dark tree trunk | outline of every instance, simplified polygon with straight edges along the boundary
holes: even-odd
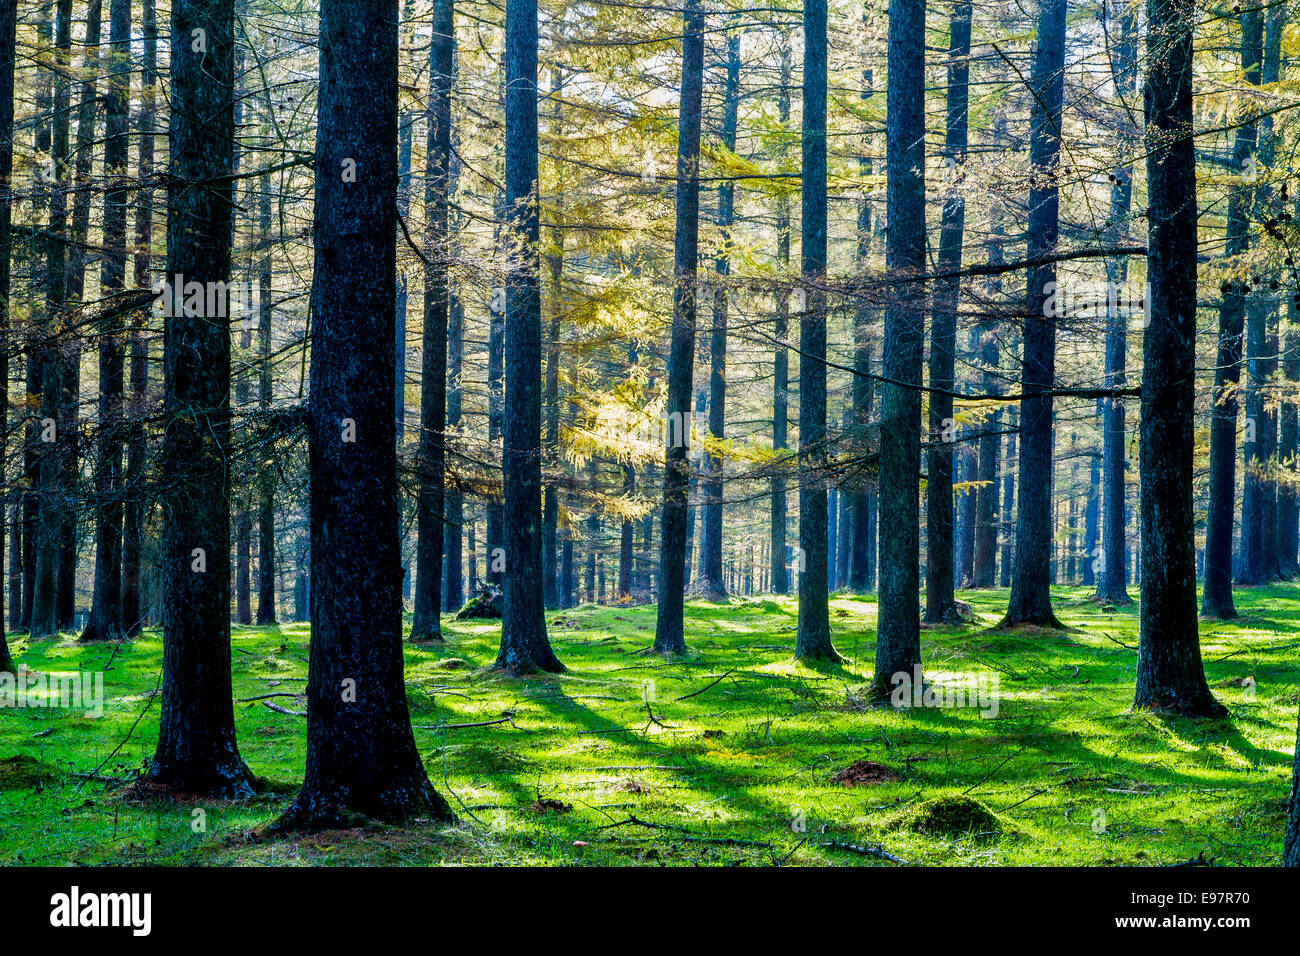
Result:
[[[977,477],[979,484],[975,494],[975,539],[970,587],[981,589],[995,587],[998,558],[999,526],[1002,514],[998,504],[1000,491],[998,479],[1002,429],[1007,416],[1000,407],[986,424],[978,445]],[[998,394],[1000,388],[999,367],[999,339],[996,319],[991,317],[978,325],[978,343],[982,391],[988,395]],[[996,204],[990,214],[990,235],[987,245],[988,265],[996,270],[1003,265],[1005,233],[1002,208]],[[998,151],[1005,149],[1006,115],[1000,112],[993,121],[993,148]],[[989,301],[1002,294],[1002,280],[996,272],[989,283]]]
[[[488,410],[488,436],[490,445],[495,449],[497,443],[501,441],[504,424],[505,383],[504,379],[505,297],[504,289],[494,289],[489,308],[489,332],[487,364]],[[501,498],[490,494],[485,502],[485,579],[488,583],[500,585],[505,565],[504,530],[504,507]],[[498,195],[496,213],[498,237],[497,248],[502,250],[504,241],[500,236],[505,216],[504,199]]]
[[[99,435],[96,483],[96,553],[92,601],[89,619],[81,637],[83,641],[119,639],[124,629],[121,598],[123,584],[122,561],[123,506],[121,493],[123,440],[122,415],[124,364],[122,319],[111,318],[101,333],[99,344]],[[105,193],[103,220],[104,255],[101,270],[101,289],[106,297],[122,291],[125,284],[127,209],[130,194],[125,182],[128,162],[131,24],[130,0],[111,0],[109,48],[111,71],[108,79],[104,165],[110,184]]]
[[[783,287],[777,293],[774,329],[775,346],[773,372],[773,449],[778,452],[788,448],[788,413],[789,357],[785,344],[789,331],[789,290]],[[787,512],[788,504],[785,475],[778,473],[771,478],[771,497],[769,521],[769,553],[770,589],[773,593],[786,594],[790,587],[787,548]],[[776,198],[776,230],[778,266],[783,277],[789,271],[791,228],[788,196],[782,191]],[[778,94],[778,117],[783,130],[790,121],[791,52],[788,35],[783,30],[780,42],[780,74]]]
[[[1237,387],[1240,380],[1246,297],[1250,289],[1245,281],[1229,279],[1221,286],[1218,341],[1210,436],[1209,492],[1201,614],[1207,617],[1225,619],[1237,617],[1232,594],[1233,536],[1236,501],[1236,438],[1239,404]],[[1243,178],[1255,152],[1257,129],[1252,118],[1239,124],[1234,135],[1233,164],[1244,180],[1230,186],[1224,254],[1228,257],[1240,256],[1248,249],[1248,218],[1252,190]],[[1262,53],[1262,20],[1258,7],[1241,10],[1241,64],[1246,81],[1255,85],[1259,84]]]
[[[841,590],[847,589],[849,572],[851,545],[851,494],[844,486],[837,489],[837,507],[838,511],[836,549],[836,572],[834,578],[836,589]]]
[[[495,666],[511,674],[539,670],[557,672],[565,669],[551,649],[547,634],[542,596],[541,483],[541,315],[539,259],[537,55],[537,0],[507,0],[505,68],[506,89],[505,198],[511,243],[506,286],[505,346],[505,384],[512,413],[506,418],[503,449],[505,544],[504,604],[501,645]]]
[[[799,659],[840,660],[831,640],[828,603],[827,478],[826,378],[827,164],[826,121],[827,93],[827,0],[806,0],[803,10],[804,44],[801,186],[802,213],[801,278],[804,300],[800,316],[799,429],[798,467],[800,512],[799,541],[801,566],[798,581],[799,604],[795,654]]]
[[[1295,488],[1284,481],[1278,488],[1277,513],[1277,534],[1279,571],[1286,579],[1300,577],[1300,567],[1297,563],[1297,553],[1300,548],[1300,509]],[[1300,306],[1293,295],[1287,302],[1287,328],[1282,355],[1282,373],[1289,390],[1296,387],[1293,383],[1300,382],[1300,343],[1297,339],[1297,333],[1300,329]],[[1279,458],[1284,469],[1295,471],[1298,444],[1297,407],[1295,401],[1283,400],[1280,410]],[[1296,202],[1293,215],[1300,215],[1300,202]]]
[[[136,330],[131,336],[129,376],[131,392],[132,421],[129,427],[125,480],[126,498],[124,504],[123,525],[122,621],[129,634],[135,634],[142,628],[146,616],[142,596],[142,559],[145,527],[151,498],[146,492],[147,442],[144,421],[148,413],[148,336],[143,330]],[[135,214],[134,282],[137,288],[150,288],[151,252],[154,190],[144,185],[152,177],[154,164],[155,90],[157,82],[157,26],[154,0],[141,0],[141,22],[143,57],[138,166],[141,180]]]
[[[1050,592],[1050,563],[1052,540],[1052,423],[1056,317],[1045,313],[1057,279],[1054,262],[1031,266],[1024,331],[1022,388],[1028,396],[1020,402],[1020,487],[1014,567],[1008,611],[1001,625],[1006,628],[1026,624],[1057,628],[1061,626],[1052,610]],[[1027,260],[1040,261],[1055,254],[1058,235],[1059,188],[1057,184],[1064,79],[1066,0],[1041,0],[1036,51],[1031,82],[1034,100],[1029,156],[1035,181],[1029,192]]]
[[[683,14],[684,28],[677,164],[673,313],[668,371],[663,488],[659,570],[659,592],[654,652],[677,655],[685,651],[683,611],[685,586],[686,528],[692,383],[696,327],[699,206],[699,170],[704,16],[698,0],[686,0]],[[624,524],[624,547],[630,551],[630,529]],[[620,565],[620,589],[625,573]],[[630,483],[630,467],[625,480]]]
[[[313,352],[308,419],[311,477],[311,554],[322,556],[311,589],[312,640],[310,650],[306,771],[303,787],[274,829],[338,827],[359,814],[388,821],[422,816],[451,820],[448,805],[430,785],[412,735],[403,677],[397,473],[395,451],[395,337],[398,50],[397,10],[394,0],[325,0],[322,6],[314,236]],[[374,542],[374,549],[357,549],[360,540]]]
[[[10,323],[9,309],[12,201],[9,187],[13,165],[14,139],[14,104],[16,48],[16,3],[9,3],[0,8],[0,182],[5,185],[0,190],[0,448],[7,448]],[[0,604],[0,672],[13,673],[14,665],[3,629],[4,613]],[[3,520],[0,520],[0,555],[4,554],[4,539]],[[10,599],[14,603],[12,583],[15,579],[11,563],[10,578],[11,582]]]
[[[956,333],[964,230],[964,197],[960,184],[967,146],[970,41],[972,9],[970,2],[958,2],[952,9],[947,71],[946,130],[943,157],[951,182],[942,207],[937,271],[945,277],[935,282],[929,363],[929,438],[926,502],[927,563],[925,620],[929,623],[959,623],[955,603],[953,467],[953,441],[956,435],[951,394],[955,384]]]
[[[442,607],[445,612],[455,612],[465,603],[463,554],[464,496],[458,488],[454,487],[447,491],[444,501],[445,518],[443,544],[443,572]],[[453,294],[450,305],[448,332],[447,400],[447,433],[452,436],[460,430],[462,417],[462,382],[464,351],[464,309],[459,297]]]
[[[1085,493],[1084,520],[1084,538],[1081,575],[1081,584],[1086,587],[1096,587],[1098,575],[1093,563],[1100,554],[1100,511],[1101,455],[1099,449],[1089,453],[1089,477]],[[1104,428],[1104,401],[1099,399],[1097,403],[1097,420]]]
[[[895,284],[885,310],[880,457],[879,504],[879,616],[873,689],[877,696],[886,696],[893,688],[891,677],[920,667],[919,610],[919,573],[920,371],[923,357],[925,244],[924,111],[925,0],[890,0],[886,139],[887,208],[886,273]]]
[[[454,62],[454,0],[437,0],[434,6],[429,68],[430,78],[425,205],[426,216],[420,432],[419,438],[417,510],[417,543],[414,614],[410,634],[411,641],[441,641],[440,619],[444,534],[446,371],[447,335],[450,302],[448,228],[451,157],[451,98]]]
[[[547,260],[550,276],[551,318],[547,332],[545,363],[545,390],[544,401],[545,439],[544,460],[549,468],[557,468],[560,463],[560,407],[559,390],[561,343],[561,318],[564,307],[563,277],[564,271],[563,188],[561,183],[552,202],[556,219],[550,231],[550,248]],[[557,565],[559,550],[559,495],[554,480],[545,483],[543,498],[542,554],[543,562],[543,603],[549,609],[564,606],[561,594],[563,587]],[[552,70],[552,134],[558,141],[563,134],[561,123],[563,78],[562,71],[557,68]]]
[[[272,403],[272,335],[273,301],[272,240],[271,236],[272,216],[269,174],[264,172],[260,178],[259,229],[263,250],[259,266],[259,403],[264,411],[269,411]],[[268,468],[259,476],[258,487],[259,500],[258,595],[257,624],[262,625],[276,624],[276,579],[277,561],[275,539],[275,470]]]
[[[1145,87],[1147,126],[1149,322],[1143,338],[1143,369],[1140,446],[1142,575],[1135,707],[1174,710],[1191,716],[1223,716],[1228,711],[1212,697],[1204,676],[1198,639],[1193,504],[1197,274],[1197,215],[1192,88],[1194,0],[1149,0],[1148,68]]]
[[[1293,774],[1284,839],[1283,858],[1283,867],[1300,867],[1300,725],[1297,727],[1297,742],[1293,764]]]
[[[728,316],[730,291],[725,285],[730,272],[731,232],[735,216],[735,182],[725,177],[718,186],[717,221],[722,237],[722,248],[714,262],[719,284],[713,291],[708,414],[709,433],[717,440],[725,438]],[[703,473],[700,479],[702,522],[700,552],[700,589],[708,598],[717,599],[725,596],[727,590],[722,576],[723,532],[723,460],[705,450]],[[726,38],[726,78],[723,96],[723,116],[721,130],[721,144],[727,151],[734,151],[736,144],[740,65],[740,33],[734,30]]]
[[[253,782],[236,744],[230,670],[230,533],[228,457],[230,446],[230,338],[227,324],[183,308],[165,322],[164,432],[161,499],[164,517],[162,615],[164,650],[159,740],[150,773],[155,782],[188,793],[239,796],[251,794]],[[204,284],[230,281],[233,191],[227,175],[233,160],[233,0],[173,0],[171,27],[171,110],[166,275]],[[364,627],[371,634],[377,623],[371,617]],[[321,643],[320,634],[313,634],[313,649]],[[206,43],[192,41],[197,29]]]
[[[1102,433],[1101,571],[1097,585],[1097,598],[1106,603],[1124,605],[1131,603],[1126,589],[1127,555],[1125,532],[1127,451],[1125,398],[1119,396],[1101,400],[1103,412]],[[1114,86],[1118,95],[1132,105],[1137,91],[1137,29],[1134,9],[1119,3],[1117,40],[1112,60]],[[1116,241],[1126,226],[1131,207],[1133,168],[1128,144],[1135,140],[1140,131],[1125,124],[1119,146],[1123,158],[1111,176],[1110,236]],[[1126,387],[1127,317],[1108,305],[1104,365],[1105,388],[1116,390]],[[1127,281],[1127,260],[1119,258],[1107,260],[1107,279],[1112,288],[1119,289]]]

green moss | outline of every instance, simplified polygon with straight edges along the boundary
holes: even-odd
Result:
[[[105,677],[103,717],[49,708],[0,708],[0,864],[488,864],[717,865],[722,863],[880,865],[880,860],[827,849],[820,842],[871,843],[919,864],[1162,865],[1207,854],[1228,865],[1276,865],[1295,738],[1300,583],[1235,591],[1241,620],[1201,624],[1207,678],[1232,715],[1213,723],[1131,710],[1137,639],[1136,607],[1100,608],[1083,588],[1053,591],[1065,632],[991,632],[1006,608],[1006,591],[962,592],[979,622],[924,630],[922,645],[926,673],[961,672],[967,680],[939,679],[946,688],[999,678],[996,716],[974,707],[897,709],[865,701],[873,667],[876,601],[838,594],[831,599],[833,639],[847,661],[836,667],[809,667],[792,660],[796,600],[770,595],[723,604],[691,601],[686,606],[687,657],[673,660],[637,653],[653,641],[656,608],[585,606],[564,612],[551,637],[567,673],[507,680],[489,669],[496,656],[500,622],[443,618],[444,645],[403,646],[415,736],[432,782],[462,819],[461,828],[417,825],[257,842],[254,835],[288,805],[304,772],[306,722],[251,700],[234,704],[241,751],[252,772],[275,783],[254,800],[120,800],[118,787],[74,774],[129,781],[146,765],[156,746],[161,635],[152,629],[120,647]],[[301,690],[307,673],[309,628],[237,628],[232,666],[235,699]],[[108,651],[64,637],[14,646],[17,659],[36,671],[103,670]],[[893,768],[901,778],[851,788],[831,783],[833,773],[861,761]],[[957,797],[994,816],[1002,838],[970,838],[991,830],[988,819]],[[574,808],[566,814],[528,810],[548,799]],[[657,827],[606,827],[632,815]],[[206,811],[206,831],[191,828],[196,808]]]

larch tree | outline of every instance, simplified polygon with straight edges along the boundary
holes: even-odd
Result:
[[[1198,632],[1192,479],[1194,436],[1197,282],[1197,215],[1192,78],[1195,5],[1191,0],[1149,0],[1145,94],[1148,197],[1148,275],[1151,289],[1147,327],[1144,334],[1140,448],[1142,584],[1135,707],[1174,711],[1191,716],[1223,717],[1228,711],[1210,694],[1201,661]]]
[[[877,698],[889,695],[895,674],[910,674],[920,666],[919,553],[919,485],[921,417],[920,373],[923,353],[925,245],[924,112],[925,0],[890,0],[886,105],[886,165],[887,189],[886,278],[893,286],[884,313],[882,406],[880,422],[879,483],[879,611],[873,690]]]
[[[704,17],[699,0],[684,0],[682,70],[676,174],[676,213],[673,282],[673,312],[668,369],[668,388],[665,409],[665,458],[659,568],[660,596],[653,649],[656,653],[679,654],[685,651],[683,611],[687,543],[686,528],[692,386],[696,331],[699,207],[699,173],[704,50]],[[623,532],[629,551],[631,530],[629,523]]]
[[[442,603],[444,533],[446,381],[447,334],[450,300],[448,229],[451,161],[451,98],[453,79],[454,0],[437,0],[434,6],[433,36],[430,44],[427,163],[425,202],[426,225],[420,435],[417,463],[417,558],[414,614],[410,636],[412,641],[441,641],[440,615]]]
[[[1022,399],[1020,403],[1019,446],[1019,493],[1014,564],[1008,610],[1001,626],[1031,625],[1057,628],[1061,626],[1051,607],[1050,566],[1052,545],[1053,395],[1055,384],[1056,316],[1049,313],[1057,277],[1055,261],[1059,231],[1059,178],[1065,67],[1066,0],[1041,0],[1038,17],[1037,42],[1030,85],[1034,97],[1030,138],[1030,161],[1033,178],[1028,197],[1027,252],[1029,275],[1023,343]]]
[[[827,257],[827,0],[804,0],[804,50],[801,182],[801,282],[798,463],[800,520],[799,535],[798,613],[795,655],[799,659],[840,660],[831,640],[828,598],[829,585],[828,546],[826,379],[827,308],[826,301]]]
[[[9,348],[11,329],[9,309],[12,247],[11,242],[12,210],[11,187],[14,145],[14,104],[16,48],[16,3],[9,3],[0,9],[0,447],[4,447],[8,437]],[[0,672],[13,673],[14,665],[3,627],[3,600],[0,596]],[[0,555],[4,554],[4,522],[0,519]]]
[[[558,672],[565,669],[552,650],[546,628],[542,586],[541,485],[541,308],[538,187],[538,28],[536,0],[507,0],[505,67],[505,202],[508,263],[505,288],[504,373],[510,413],[505,420],[503,447],[505,567],[502,636],[496,666],[507,673]]]
[[[167,283],[164,289],[164,412],[167,422],[162,445],[162,597],[163,665],[159,739],[149,773],[153,783],[174,792],[247,797],[254,783],[237,747],[232,702],[230,625],[230,328],[223,299],[231,278],[232,184],[228,176],[234,149],[233,0],[174,0],[171,17],[170,71],[172,100],[167,201]],[[205,293],[175,306],[188,284],[196,283]]]
[[[453,819],[448,805],[430,784],[413,737],[403,673],[395,408],[398,58],[398,12],[395,0],[324,0],[321,11],[321,44],[315,177],[313,335],[308,424],[311,480],[312,636],[309,660],[306,769],[302,788],[272,830],[336,828],[360,815],[380,820]],[[358,541],[374,542],[373,551],[356,547]]]

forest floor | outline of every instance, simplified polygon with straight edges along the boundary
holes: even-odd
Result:
[[[1209,682],[1231,714],[1223,721],[1197,721],[1132,710],[1137,610],[1097,606],[1084,589],[1055,588],[1056,610],[1068,631],[993,632],[1006,603],[1006,591],[964,592],[980,623],[923,630],[923,658],[937,688],[965,688],[977,706],[896,708],[866,704],[877,607],[872,597],[832,597],[833,636],[846,664],[810,668],[792,660],[796,601],[768,596],[686,606],[687,659],[672,662],[644,653],[653,640],[655,608],[587,606],[548,614],[552,639],[567,674],[511,680],[491,672],[500,624],[444,620],[445,645],[406,646],[406,678],[416,739],[432,780],[461,819],[455,827],[419,823],[268,840],[257,832],[287,804],[304,770],[306,721],[249,699],[234,704],[240,745],[247,763],[272,789],[243,802],[129,799],[110,779],[126,780],[146,765],[156,745],[161,639],[155,630],[117,648],[79,645],[70,637],[34,642],[11,638],[16,658],[38,673],[104,672],[103,716],[58,709],[0,708],[0,865],[125,864],[219,865],[576,864],[871,864],[1062,865],[1166,865],[1202,858],[1226,865],[1278,864],[1295,741],[1300,651],[1300,584],[1237,590],[1238,622],[1202,622],[1201,639]],[[301,693],[307,672],[308,626],[234,629],[234,697]],[[306,699],[280,695],[266,702],[300,713]]]

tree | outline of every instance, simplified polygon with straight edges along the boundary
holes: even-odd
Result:
[[[253,792],[253,780],[239,752],[234,727],[230,666],[230,334],[224,307],[214,300],[219,315],[208,315],[207,300],[220,298],[220,292],[198,304],[175,309],[164,325],[164,414],[167,420],[162,449],[162,617],[164,649],[159,740],[149,773],[154,783],[179,792],[243,797]],[[171,49],[170,169],[168,178],[167,271],[171,284],[196,282],[207,291],[227,289],[231,268],[232,184],[226,174],[233,160],[233,0],[173,0],[170,35],[189,39]]]
[[[505,289],[505,386],[512,412],[506,419],[503,449],[505,548],[504,604],[501,645],[495,666],[509,673],[558,672],[565,668],[554,654],[547,635],[542,592],[541,503],[541,316],[538,191],[537,0],[507,0],[505,71],[506,88],[505,205],[508,227],[508,266]]]
[[[886,276],[894,290],[885,307],[879,489],[879,613],[873,689],[877,697],[889,694],[894,674],[911,672],[920,665],[919,576],[920,368],[922,360],[925,252],[924,103],[925,0],[890,0],[886,121],[887,232],[886,237]]]
[[[789,354],[785,344],[788,334],[790,297],[788,289],[783,286],[777,292],[774,332],[772,442],[774,451],[781,452],[788,447],[788,410]],[[785,595],[789,589],[787,546],[787,495],[785,475],[777,470],[771,479],[771,503],[769,517],[769,564],[772,592]],[[788,35],[781,30],[779,51],[778,119],[783,130],[790,121],[790,90],[791,78],[790,45]],[[775,224],[778,266],[785,272],[789,269],[791,228],[788,195],[783,191],[776,197]]]
[[[123,434],[120,423],[122,413],[124,364],[121,318],[109,318],[99,340],[99,440],[97,470],[96,554],[93,595],[90,615],[81,640],[118,640],[124,629],[122,609],[122,513],[121,480]],[[129,131],[129,97],[131,29],[130,0],[111,0],[109,48],[110,66],[106,115],[105,172],[112,182],[105,196],[103,225],[105,253],[101,271],[101,287],[108,296],[122,291],[125,283],[127,208],[129,193],[126,181]]]
[[[1126,591],[1125,484],[1127,461],[1125,442],[1125,405],[1122,397],[1102,399],[1103,462],[1101,570],[1097,583],[1097,598],[1108,603],[1122,605],[1132,603]],[[1119,32],[1112,61],[1113,82],[1117,93],[1125,104],[1133,101],[1137,90],[1137,31],[1134,7],[1121,3],[1118,19]],[[1129,215],[1132,197],[1133,166],[1128,145],[1139,132],[1122,119],[1120,141],[1117,145],[1123,158],[1111,175],[1110,236],[1117,240]],[[1108,308],[1107,315],[1103,384],[1109,389],[1118,390],[1126,387],[1127,319],[1116,308]],[[1107,261],[1107,278],[1112,287],[1117,288],[1127,280],[1127,260],[1120,258]]]
[[[704,17],[699,0],[685,0],[681,90],[677,158],[673,309],[668,375],[659,571],[659,596],[654,647],[656,653],[679,654],[685,651],[683,612],[685,582],[687,493],[689,484],[689,429],[696,327],[699,205],[699,168],[702,102]],[[630,524],[623,531],[630,552]]]
[[[735,216],[735,180],[725,176],[718,185],[717,222],[722,234],[722,247],[714,260],[719,286],[713,290],[708,415],[708,431],[715,440],[724,439],[726,414],[728,313],[730,292],[725,286],[730,270],[732,232]],[[702,593],[713,598],[724,597],[727,590],[723,575],[723,458],[706,450],[700,487],[703,497],[700,554],[700,585]],[[723,96],[723,115],[721,131],[721,147],[733,153],[736,147],[737,117],[740,93],[740,33],[733,30],[726,35],[726,78]]]
[[[1148,63],[1145,89],[1147,129],[1149,321],[1143,340],[1143,373],[1140,435],[1142,587],[1135,707],[1167,709],[1195,716],[1224,716],[1227,710],[1212,697],[1205,679],[1199,650],[1192,490],[1197,286],[1197,215],[1192,82],[1194,4],[1191,0],[1149,0]]]
[[[388,821],[424,817],[452,820],[448,805],[430,784],[412,735],[403,674],[397,470],[395,451],[395,357],[398,64],[398,20],[395,0],[324,0],[321,11],[321,48],[314,221],[315,261],[312,309],[314,336],[308,423],[311,470],[311,547],[315,562],[311,591],[312,636],[309,667],[306,771],[302,789],[272,830],[338,827],[357,814]],[[374,541],[373,552],[355,547],[359,540]]]
[[[12,204],[10,187],[13,164],[14,130],[14,78],[16,55],[16,4],[10,3],[0,9],[0,448],[6,447],[8,432],[9,343],[10,329],[9,301],[11,268],[11,238]],[[13,673],[14,664],[4,633],[3,601],[0,597],[0,672]],[[4,522],[0,520],[0,555],[4,552]]]
[[[1209,498],[1206,529],[1202,615],[1227,620],[1237,616],[1232,595],[1232,543],[1236,505],[1236,440],[1245,310],[1249,286],[1245,281],[1229,278],[1221,286],[1218,339],[1210,435]],[[1249,248],[1248,217],[1252,191],[1245,174],[1252,167],[1258,129],[1253,119],[1248,117],[1235,130],[1232,157],[1233,169],[1241,178],[1230,188],[1224,252],[1227,257],[1239,256]],[[1246,82],[1258,86],[1262,53],[1262,20],[1257,6],[1241,9],[1241,66]]]
[[[799,659],[840,660],[831,640],[828,601],[828,552],[826,386],[827,157],[826,130],[827,80],[827,5],[825,0],[805,0],[801,186],[802,215],[801,260],[801,285],[804,301],[800,311],[799,432],[798,454],[800,518],[799,528],[800,570],[798,581],[799,602],[795,654]]]
[[[1300,867],[1300,726],[1298,724],[1291,790],[1288,805],[1288,813],[1284,838],[1283,867]]]
[[[430,84],[425,205],[426,227],[424,309],[422,358],[420,443],[418,456],[417,561],[414,614],[410,636],[413,641],[441,641],[440,619],[444,533],[446,378],[447,333],[450,301],[448,231],[451,154],[451,99],[454,58],[454,0],[439,0],[434,6],[433,38],[430,47]]]
[[[930,426],[926,510],[927,532],[927,575],[925,620],[930,623],[959,623],[954,594],[953,537],[953,440],[956,436],[953,414],[954,369],[965,209],[965,201],[958,184],[965,161],[968,135],[969,62],[972,4],[960,1],[953,7],[949,41],[944,162],[952,178],[949,193],[944,199],[940,232],[938,267],[943,278],[936,282],[929,361],[930,403]]]
[[[1030,85],[1034,98],[1030,143],[1030,160],[1033,179],[1028,198],[1027,261],[1031,263],[1026,316],[1024,325],[1022,386],[1025,396],[1020,403],[1020,473],[1015,560],[1008,611],[1001,626],[1033,625],[1056,628],[1061,626],[1052,610],[1049,585],[1052,526],[1053,389],[1055,382],[1055,319],[1048,307],[1056,282],[1056,267],[1051,258],[1056,252],[1059,228],[1059,160],[1064,89],[1066,0],[1040,0],[1037,45]]]

